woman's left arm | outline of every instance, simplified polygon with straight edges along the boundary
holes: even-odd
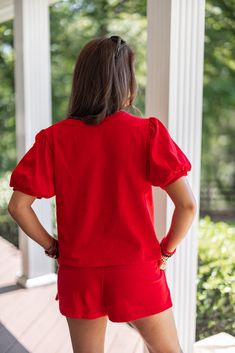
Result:
[[[36,197],[26,194],[20,191],[14,190],[8,205],[8,211],[11,216],[25,233],[32,239],[40,245],[46,250],[50,248],[53,245],[54,239],[46,230],[42,225],[36,215],[32,207],[31,206],[34,201]]]

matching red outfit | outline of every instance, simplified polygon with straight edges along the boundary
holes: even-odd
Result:
[[[134,315],[135,310],[138,306],[133,299],[131,310],[125,309],[125,304],[121,305],[123,313],[113,310],[112,320],[129,321],[133,316],[144,315],[150,312],[158,312],[172,305],[164,271],[159,269],[157,264],[161,256],[160,248],[154,227],[154,214],[152,194],[152,185],[164,188],[182,176],[186,176],[191,169],[190,161],[172,138],[163,123],[156,117],[141,118],[124,111],[119,111],[107,117],[98,125],[92,126],[74,118],[66,118],[38,132],[34,143],[12,171],[10,186],[14,189],[39,198],[49,198],[55,196],[59,251],[58,266],[58,295],[62,314],[72,317],[92,317],[108,311],[108,298],[112,294],[113,303],[125,293],[128,302],[142,290],[145,294],[146,311],[145,306]],[[92,303],[88,294],[93,282],[96,284]],[[104,307],[96,307],[95,300],[102,302],[105,296]],[[111,271],[122,281],[116,286],[115,277]],[[130,270],[138,282],[131,281]],[[154,272],[158,280],[150,282]],[[143,296],[136,300],[143,306]],[[153,301],[152,306],[147,303],[151,298]],[[135,271],[143,278],[142,283]],[[143,274],[144,268],[146,272],[146,281]],[[126,282],[126,292],[121,289],[123,288]],[[152,292],[154,298],[149,297]]]

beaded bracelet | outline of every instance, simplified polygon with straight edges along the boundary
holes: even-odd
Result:
[[[45,250],[45,254],[50,257],[53,258],[57,259],[59,255],[58,242],[55,238],[52,239],[54,240],[53,244],[49,249]]]
[[[166,268],[167,262],[169,258],[169,257],[162,256],[161,260],[162,262],[160,266],[160,269],[165,270]]]
[[[164,237],[161,242],[160,245],[161,251],[163,256],[167,257],[168,258],[172,256],[175,252],[176,250],[176,248],[172,251],[171,252],[166,250],[164,247],[165,246],[164,244],[166,240],[166,237]]]

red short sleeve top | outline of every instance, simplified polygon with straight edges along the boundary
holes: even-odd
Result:
[[[40,199],[43,198],[49,198],[55,196],[54,179],[54,175],[53,154],[52,149],[49,143],[46,129],[43,129],[37,133],[35,137],[35,141],[33,145],[21,159],[15,168],[12,172],[10,180],[10,186],[13,186],[13,190],[18,190],[25,193],[36,197]]]
[[[152,185],[161,187],[163,189],[169,184],[175,181],[182,176],[186,176],[191,169],[191,163],[183,152],[177,144],[170,135],[166,127],[158,118],[154,117],[149,117],[149,132],[148,136],[149,150],[149,162],[148,169],[149,181]]]
[[[88,125],[75,118],[66,118],[42,130],[36,135],[34,144],[21,159],[12,172],[9,185],[14,189],[39,198],[49,198],[55,196],[59,252],[58,264],[74,266],[104,266],[145,262],[160,259],[161,255],[160,247],[154,227],[154,214],[152,192],[152,185],[164,188],[170,183],[187,174],[191,169],[191,165],[187,157],[172,138],[163,123],[156,117],[141,118],[124,111],[119,111],[107,117],[98,125],[94,126]]]

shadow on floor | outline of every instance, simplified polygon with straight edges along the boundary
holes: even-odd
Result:
[[[24,288],[24,287],[19,284],[11,284],[13,285],[4,286],[0,287],[0,294],[1,294],[5,293],[10,292]]]
[[[4,325],[0,322],[0,352],[3,353],[30,353],[12,334],[8,331]]]

